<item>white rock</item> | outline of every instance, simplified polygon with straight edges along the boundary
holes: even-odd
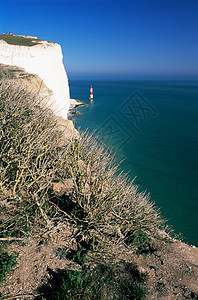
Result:
[[[70,104],[70,95],[67,75],[62,61],[63,57],[61,48],[60,44],[43,41],[39,44],[32,46],[11,45],[0,39],[0,63],[5,64],[22,67],[29,73],[33,73],[39,76],[44,82],[48,88],[52,90],[53,94],[53,103],[50,104],[50,107],[57,115],[67,119],[67,116]]]

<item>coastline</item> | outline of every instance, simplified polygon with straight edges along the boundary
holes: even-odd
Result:
[[[83,114],[75,109],[79,108],[77,107],[87,106],[87,104],[77,99],[70,98],[70,104],[68,112],[68,119],[71,120],[74,115],[76,115]]]
[[[110,145],[114,145],[120,149],[116,153],[119,161],[124,160],[122,164],[123,169],[130,173],[131,178],[136,177],[136,183],[144,190],[148,190],[151,194],[153,199],[158,207],[160,207],[164,218],[169,219],[168,223],[174,228],[179,235],[180,231],[189,244],[198,246],[197,231],[197,220],[196,216],[197,208],[197,178],[198,166],[196,161],[197,143],[197,127],[195,122],[198,110],[197,104],[194,100],[198,95],[198,89],[194,87],[194,82],[171,82],[164,81],[158,82],[135,82],[131,81],[123,82],[91,81],[97,92],[94,99],[94,105],[87,109],[82,109],[83,115],[75,118],[75,126],[84,130],[88,127],[90,132],[97,131],[104,132],[104,138]],[[146,110],[146,119],[139,117],[139,131],[135,130],[133,126],[135,119],[130,118],[127,109],[129,105],[133,106],[135,99],[129,97],[137,90],[146,98],[147,102],[141,100],[142,106],[149,102],[157,111],[157,115],[153,117],[152,111]],[[88,81],[70,81],[71,96],[77,99],[81,99],[86,101],[90,82]],[[116,134],[109,136],[110,127]],[[125,104],[122,114],[120,114],[120,107]],[[186,200],[190,198],[192,200],[189,206]],[[186,114],[186,105],[189,104],[189,109]],[[188,184],[182,185],[183,179]],[[184,140],[188,146],[184,147]],[[131,134],[135,135],[130,139]],[[185,175],[188,171],[188,176]]]
[[[70,98],[70,103],[69,110],[70,110],[76,107],[81,103],[83,103],[79,100]]]

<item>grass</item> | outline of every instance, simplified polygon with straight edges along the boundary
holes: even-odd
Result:
[[[15,45],[26,46],[31,47],[29,46],[34,46],[40,43],[42,40],[32,38],[28,38],[20,36],[14,35],[0,34],[0,40],[4,40],[7,43],[11,45]]]
[[[66,212],[70,214],[75,221],[81,232],[87,232],[91,238],[97,232],[98,235],[103,237],[107,236],[113,238],[118,242],[122,242],[136,246],[137,237],[139,233],[147,239],[151,236],[157,234],[157,229],[163,222],[158,211],[154,208],[154,204],[150,202],[148,195],[144,193],[138,193],[138,187],[133,184],[127,176],[120,172],[118,167],[115,163],[114,156],[110,153],[91,136],[85,135],[83,138],[75,142],[71,147],[71,154],[67,166],[69,176],[73,178],[74,185],[73,190],[73,199],[62,199],[62,204]]]
[[[70,141],[67,145],[59,146],[61,133],[56,130],[56,118],[49,110],[41,108],[37,97],[19,88],[15,88],[4,82],[0,87],[0,128],[1,132],[0,157],[1,172],[0,177],[0,193],[1,197],[0,204],[1,215],[0,220],[0,237],[22,237],[38,229],[53,226],[54,216],[58,211],[62,211],[66,219],[79,229],[79,233],[90,241],[97,238],[102,239],[108,238],[113,239],[118,243],[124,243],[138,248],[145,238],[147,242],[150,237],[156,235],[159,227],[164,223],[158,211],[150,200],[147,194],[138,192],[138,188],[127,176],[120,172],[112,153],[108,152],[94,137],[87,134],[82,135],[80,139]],[[57,195],[52,189],[54,182],[62,182],[66,179],[71,179],[73,184],[71,195]]]
[[[0,162],[1,169],[0,178],[0,197],[1,195],[0,208],[1,215],[0,220],[0,236],[5,237],[20,237],[32,232],[36,227],[49,226],[49,222],[48,217],[45,211],[49,208],[49,202],[46,202],[47,197],[46,193],[53,177],[52,174],[55,162],[51,158],[57,150],[54,143],[56,134],[55,130],[49,135],[50,131],[54,128],[53,117],[50,113],[44,115],[43,111],[40,107],[36,98],[22,89],[13,89],[8,83],[6,87],[1,85],[0,120],[1,139],[0,149],[1,147]]]
[[[132,180],[120,171],[113,154],[93,136],[83,132],[80,138],[71,140],[64,144],[60,142],[62,133],[56,129],[57,119],[49,109],[41,107],[38,96],[28,92],[23,88],[15,87],[7,81],[3,80],[0,83],[0,220],[0,241],[24,240],[28,238],[51,232],[57,225],[65,223],[76,228],[75,238],[78,244],[93,252],[105,253],[113,245],[123,245],[128,247],[138,254],[143,253],[147,250],[151,239],[158,236],[159,229],[164,227],[164,221],[146,193],[140,192]],[[86,264],[86,251],[82,250],[71,258],[83,268],[78,272],[65,271],[59,283],[64,287],[62,299],[106,299],[104,294],[109,292],[113,295],[116,290],[115,299],[143,299],[136,295],[143,295],[142,282],[133,266],[113,263],[100,263],[91,269],[84,268]],[[68,179],[72,184],[69,192],[57,192],[54,188],[57,183],[65,184],[66,191]],[[63,257],[68,254],[61,249],[57,255]],[[69,289],[72,296],[68,298],[64,291]],[[91,298],[83,298],[88,292],[92,294]],[[75,295],[72,283],[75,287],[79,286]],[[123,274],[130,274],[131,281]],[[78,295],[82,293],[82,298]]]
[[[73,261],[78,263],[82,268],[78,270],[63,270],[59,276],[58,281],[56,272],[48,283],[39,288],[38,293],[44,295],[46,300],[86,300],[116,299],[121,300],[134,299],[139,300],[144,299],[145,292],[145,288],[144,284],[145,278],[142,277],[137,269],[136,265],[131,263],[127,263],[123,261],[116,263],[111,262],[107,263],[103,261],[97,263],[92,267],[86,264],[86,253],[81,249],[72,257]],[[39,299],[37,296],[34,300]]]
[[[106,265],[100,264],[92,270],[87,269],[82,271],[78,271],[68,270],[63,273],[60,281],[60,285],[56,287],[57,290],[52,291],[51,295],[46,299],[53,300],[71,300],[84,299],[89,300],[111,299],[120,300],[131,299],[139,300],[143,299],[145,293],[145,289],[143,283],[143,279],[139,276],[135,267],[129,264],[127,265],[122,264],[118,265],[110,264]]]

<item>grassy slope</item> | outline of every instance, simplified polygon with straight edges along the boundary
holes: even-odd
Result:
[[[158,229],[163,223],[158,211],[154,207],[145,193],[138,193],[137,187],[124,175],[118,172],[118,166],[115,165],[113,156],[95,139],[88,135],[82,136],[81,139],[69,141],[65,145],[60,144],[61,133],[57,129],[55,116],[46,109],[40,108],[39,101],[36,96],[22,89],[12,86],[5,80],[0,85],[0,165],[1,169],[0,176],[0,241],[27,240],[28,237],[34,238],[45,234],[54,235],[54,231],[57,227],[69,224],[75,231],[75,237],[78,249],[87,248],[94,252],[106,253],[113,258],[112,247],[116,244],[119,248],[126,245],[136,253],[141,253],[149,249],[150,239],[158,235]],[[113,282],[118,273],[111,268],[106,270],[108,282],[110,274]],[[121,283],[124,279],[118,282],[118,293],[120,293]]]
[[[53,271],[49,280],[38,292],[45,295],[41,298],[48,300],[60,299],[93,299],[101,300],[114,299],[143,299],[144,289],[142,280],[148,280],[148,299],[198,299],[197,284],[197,250],[181,243],[170,243],[155,239],[162,221],[152,204],[144,193],[140,194],[135,186],[123,174],[117,175],[117,168],[111,155],[104,150],[92,137],[86,136],[63,145],[59,144],[60,133],[57,131],[55,118],[50,112],[39,107],[39,101],[31,94],[24,90],[11,86],[5,80],[0,85],[0,198],[0,238],[2,250],[7,240],[10,248],[15,243],[9,244],[14,240],[32,241],[32,252],[28,254],[31,245],[16,246],[20,256],[17,260],[19,264],[12,274],[8,278],[7,289],[6,284],[0,282],[3,299],[10,293],[15,296],[20,290],[23,294],[29,291],[29,286],[34,278],[31,292],[35,295],[35,289],[42,281],[48,265]],[[0,250],[1,259],[4,264],[4,273],[8,273],[13,265],[12,257],[3,255]],[[139,263],[139,270],[132,262],[122,261],[133,257]],[[67,269],[69,260],[76,263],[75,270]],[[62,277],[54,278],[58,269],[62,272]],[[29,269],[24,272],[24,266],[28,263]],[[86,260],[86,253],[90,260],[87,266]],[[53,284],[58,290],[50,290]],[[66,228],[71,226],[71,232]],[[61,263],[65,260],[65,267]],[[51,249],[54,242],[54,250]],[[28,284],[25,290],[26,280]],[[64,227],[66,232],[64,237]]]
[[[39,99],[24,90],[4,82],[0,87],[0,122],[1,138],[0,151],[1,175],[0,179],[1,187],[0,194],[5,203],[9,202],[9,206],[5,205],[1,206],[2,213],[8,216],[0,221],[0,236],[21,237],[35,226],[35,220],[39,227],[43,225],[43,221],[53,223],[53,210],[49,208],[52,202],[65,213],[75,226],[80,227],[82,234],[88,233],[90,243],[97,232],[103,237],[113,236],[118,242],[122,242],[140,247],[148,242],[149,237],[157,235],[158,228],[164,223],[154,205],[145,193],[139,193],[137,187],[121,172],[115,164],[113,155],[107,151],[101,144],[97,142],[97,137],[85,135],[79,140],[68,141],[68,145],[60,145],[60,137],[61,133],[56,126],[55,116],[47,110],[39,107]],[[71,195],[57,195],[52,192],[54,182],[63,182],[68,179],[73,183]],[[22,222],[20,218],[16,223],[12,223],[17,214],[29,214],[28,224]],[[38,225],[39,215],[41,223]],[[22,204],[23,210],[19,209]],[[33,215],[37,219],[32,219]]]

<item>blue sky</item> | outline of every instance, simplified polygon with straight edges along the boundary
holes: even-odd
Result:
[[[125,79],[198,79],[198,0],[192,0],[98,0],[64,0],[0,0],[0,33],[11,32],[19,34],[35,35],[39,38],[60,43],[62,47],[65,65],[69,78],[86,78],[91,77]]]

